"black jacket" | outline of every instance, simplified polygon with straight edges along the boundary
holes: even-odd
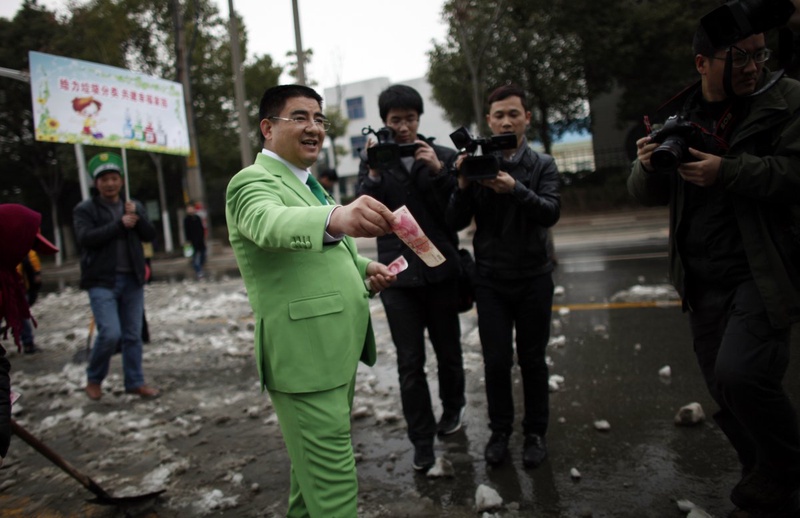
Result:
[[[516,183],[511,193],[499,194],[473,181],[464,190],[455,189],[450,200],[447,213],[448,223],[457,229],[466,228],[474,216],[476,228],[473,241],[477,277],[504,279],[528,278],[551,272],[553,267],[547,244],[549,228],[557,222],[560,216],[559,176],[555,162],[551,156],[534,152],[525,144],[525,150],[516,162],[501,160],[500,169],[515,177]]]
[[[800,82],[785,77],[764,93],[741,101],[746,104],[742,121],[737,125],[729,139],[730,148],[722,158],[716,188],[724,189],[732,200],[735,218],[753,278],[758,288],[773,327],[781,328],[800,321],[800,200]],[[678,174],[647,173],[637,158],[634,163],[627,184],[630,193],[645,206],[670,205],[670,280],[683,297],[687,288],[677,231],[689,222],[684,221],[685,183]],[[694,95],[694,90],[687,90],[686,95]]]
[[[126,229],[121,220],[114,215],[111,210],[100,201],[99,195],[78,204],[73,211],[73,221],[76,239],[81,252],[81,274],[80,287],[85,290],[94,287],[113,288],[115,284],[117,261],[117,238],[122,235],[126,236],[131,266],[139,284],[143,286],[145,279],[145,263],[142,242],[151,242],[155,237],[156,233],[154,228],[147,218],[145,211],[140,202],[133,200],[139,220],[133,229]]]
[[[446,224],[445,213],[449,196],[456,184],[456,178],[447,172],[455,159],[457,152],[448,148],[431,144],[438,158],[446,166],[443,172],[431,171],[424,162],[415,161],[409,173],[402,164],[380,171],[382,177],[377,181],[368,177],[369,169],[363,151],[359,172],[357,195],[368,195],[380,201],[393,212],[405,204],[425,234],[447,260],[439,266],[429,267],[394,234],[388,234],[377,238],[378,260],[386,265],[402,254],[408,262],[408,269],[399,274],[396,282],[391,285],[395,288],[420,286],[457,278],[460,271],[460,263],[458,253],[458,236],[454,229]],[[418,134],[419,140],[425,138]]]
[[[205,228],[199,215],[194,214],[192,215],[186,215],[184,219],[184,231],[186,238],[192,245],[195,250],[200,251],[205,250],[206,247],[205,242]]]

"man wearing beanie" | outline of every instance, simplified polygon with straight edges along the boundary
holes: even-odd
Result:
[[[158,397],[160,391],[145,384],[142,363],[142,349],[141,330],[144,307],[145,264],[142,243],[153,241],[156,231],[147,218],[142,203],[130,199],[126,200],[120,195],[123,185],[122,159],[114,153],[102,153],[90,159],[88,166],[97,194],[77,205],[73,212],[76,239],[81,252],[81,274],[80,287],[87,290],[97,329],[97,336],[92,348],[87,369],[86,393],[91,400],[99,400],[102,396],[101,384],[108,373],[110,359],[120,344],[121,348],[125,391],[146,398]]]

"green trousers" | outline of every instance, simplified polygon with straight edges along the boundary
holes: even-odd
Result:
[[[357,500],[358,486],[351,437],[351,412],[355,383],[355,375],[350,383],[327,391],[306,393],[289,393],[270,391],[271,396],[291,462],[291,484],[287,518],[355,518],[357,514]]]

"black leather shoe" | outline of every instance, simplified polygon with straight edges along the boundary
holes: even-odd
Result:
[[[414,456],[412,466],[415,471],[428,471],[435,463],[435,458],[433,445],[423,444],[423,445],[414,445]]]
[[[504,462],[508,452],[508,448],[509,434],[501,432],[493,432],[487,445],[484,453],[486,462],[491,465],[498,465]]]
[[[523,463],[526,468],[534,468],[539,466],[543,462],[547,455],[545,437],[535,434],[526,434],[523,449]]]
[[[465,412],[465,406],[463,406],[456,410],[444,409],[440,420],[437,425],[437,434],[440,436],[449,435],[454,433],[461,429],[463,421],[463,417]]]

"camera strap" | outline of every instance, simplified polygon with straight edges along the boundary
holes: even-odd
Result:
[[[700,89],[695,94],[688,96],[684,102],[682,113],[703,133],[709,136],[720,151],[726,152],[729,148],[728,140],[734,129],[739,118],[741,103],[736,102],[736,98],[728,101],[724,108],[718,105],[717,109],[713,109],[714,105],[704,100]],[[707,129],[701,124],[696,121],[707,121],[716,119],[711,130]],[[700,112],[707,115],[701,117]]]

